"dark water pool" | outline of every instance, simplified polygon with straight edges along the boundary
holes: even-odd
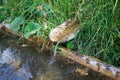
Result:
[[[16,41],[11,40],[11,38],[9,39],[1,39],[0,37],[0,80],[111,80],[113,79],[105,78],[101,77],[101,75],[97,76],[96,77],[94,73],[87,76],[81,76],[77,74],[74,73],[75,67],[76,69],[76,65],[67,65],[64,63],[64,59],[58,58],[56,58],[56,62],[51,65],[49,65],[49,63],[51,59],[50,51],[48,50],[44,50],[43,52],[39,52],[34,46],[29,46],[21,44],[22,45],[16,45]]]
[[[64,65],[61,66],[61,62],[60,64],[56,63],[57,61],[51,65],[49,65],[50,59],[51,59],[50,52],[48,50],[41,52],[38,53],[34,46],[28,46],[21,44],[23,45],[15,45],[13,44],[17,42],[15,42],[8,40],[0,40],[0,80],[80,80],[73,76],[72,72],[74,69],[74,67],[66,68],[64,68]]]

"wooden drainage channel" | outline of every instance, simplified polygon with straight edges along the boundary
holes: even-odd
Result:
[[[65,56],[66,57],[76,62],[89,68],[93,70],[101,73],[112,78],[116,80],[120,80],[120,69],[111,65],[105,63],[99,60],[94,59],[96,58],[91,57],[81,54],[76,54],[76,52],[74,51],[68,50],[70,49],[61,48],[60,49]],[[0,32],[4,34],[9,33],[14,35],[17,36],[24,38],[23,34],[18,34],[13,31],[9,29],[9,25],[7,24],[5,24],[1,23],[0,26]],[[44,41],[39,40],[41,41],[36,42],[40,44],[40,43]],[[26,40],[33,41],[35,40],[28,39]],[[47,45],[46,47],[48,47]]]

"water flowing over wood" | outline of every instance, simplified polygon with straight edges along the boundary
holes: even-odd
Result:
[[[74,52],[70,50],[64,48],[60,48],[64,55],[68,58],[69,58],[74,61],[87,67],[101,73],[113,78],[113,79],[118,80],[120,80],[120,69],[115,67],[111,65],[109,65],[103,62],[88,56],[86,56],[82,54],[77,55],[76,52]]]

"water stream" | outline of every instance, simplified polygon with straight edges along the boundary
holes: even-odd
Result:
[[[45,50],[42,52],[37,51],[35,47],[36,46],[31,45],[23,46],[23,44],[17,45],[14,43],[17,42],[13,40],[16,40],[12,38],[12,41],[10,37],[10,39],[1,39],[0,37],[0,80],[112,80],[110,79],[101,79],[101,75],[96,77],[94,73],[87,76],[81,75],[74,73],[74,71],[76,67],[76,65],[66,65],[65,60],[60,57],[56,56],[56,51],[52,58],[49,50]],[[55,51],[57,48],[56,46]],[[52,61],[51,63],[49,62]],[[51,60],[52,59],[54,60]]]
[[[51,57],[49,64],[50,67],[56,60],[57,49],[59,44],[59,42],[57,42],[55,46],[53,55]]]

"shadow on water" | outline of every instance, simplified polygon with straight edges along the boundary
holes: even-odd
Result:
[[[108,80],[106,79],[100,79],[92,78],[93,76],[90,78],[86,78],[86,76],[79,76],[79,77],[75,74],[73,73],[76,67],[75,66],[77,65],[69,65],[69,66],[64,63],[65,62],[64,60],[66,59],[61,59],[61,57],[56,58],[55,64],[54,62],[50,67],[49,65],[50,59],[51,61],[50,52],[47,50],[46,50],[40,53],[41,52],[38,52],[34,46],[30,46],[14,45],[15,41],[10,41],[10,39],[5,39],[7,40],[0,40],[0,80]],[[111,80],[113,79],[108,79]]]

